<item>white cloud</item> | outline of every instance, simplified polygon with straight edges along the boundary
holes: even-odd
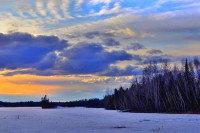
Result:
[[[80,9],[82,4],[84,3],[84,0],[77,0],[75,6],[76,9]]]
[[[36,3],[36,9],[38,13],[39,14],[43,16],[46,16],[47,15],[47,11],[45,7],[44,8],[44,4],[43,1],[39,0],[37,0]]]
[[[28,13],[30,16],[34,17],[38,17],[36,13],[37,12],[33,10],[32,4],[21,1],[20,2],[16,2],[16,8],[20,16],[25,17],[24,13]]]
[[[61,5],[60,1],[58,2],[59,1],[50,0],[47,4],[47,8],[48,10],[51,14],[52,15],[56,18],[58,19],[62,19],[61,15],[59,13],[59,7],[58,7],[60,3]],[[62,2],[62,4],[63,4],[63,3]]]
[[[126,9],[122,9],[120,4],[121,3],[117,2],[115,3],[113,8],[109,9],[108,6],[103,6],[101,10],[97,12],[96,12],[93,10],[91,10],[90,14],[83,16],[79,15],[78,17],[86,17],[95,16],[99,16],[113,14],[120,13],[124,11],[126,11]]]
[[[110,9],[107,9],[105,5],[99,12],[92,14],[90,15],[93,16],[97,16],[111,14],[115,13],[119,13],[121,8],[120,3],[115,3],[114,7]]]
[[[46,18],[48,20],[49,18],[59,20],[61,20],[70,19],[74,17],[70,16],[69,8],[71,0],[56,0],[58,1],[52,0],[37,0],[33,5],[27,2],[18,2],[17,9],[19,13],[19,15],[24,17],[24,13],[28,13],[30,16],[39,18]]]
[[[10,13],[0,13],[0,18],[1,22],[0,20],[1,33],[5,33],[6,34],[10,32],[23,32],[30,33],[36,35],[40,34],[44,34],[44,31],[42,26],[41,25],[45,24],[44,23],[42,19],[27,19],[19,17],[14,16]]]
[[[69,18],[73,18],[72,15],[71,17],[69,12],[68,12],[71,0],[62,0],[61,7],[60,7],[64,15],[64,18],[67,18],[65,19]]]

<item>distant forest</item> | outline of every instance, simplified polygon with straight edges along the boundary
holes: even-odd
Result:
[[[53,108],[57,106],[68,107],[83,107],[100,108],[104,108],[110,110],[120,110],[123,112],[155,112],[178,113],[200,113],[200,60],[196,57],[191,60],[186,59],[182,61],[182,65],[170,64],[167,60],[160,63],[153,61],[145,65],[143,70],[143,74],[135,79],[132,83],[129,88],[120,87],[119,89],[114,89],[114,91],[110,93],[107,93],[103,99],[95,99],[83,100],[67,102],[50,102],[46,95],[40,102],[20,102],[16,103],[0,102],[0,106],[9,107],[31,107],[42,106],[42,108]]]
[[[57,106],[64,107],[79,107],[96,108],[101,108],[105,107],[103,106],[103,102],[102,98],[101,100],[97,98],[91,99],[87,99],[74,101],[64,102],[53,102],[48,100],[50,99],[43,97],[40,102],[29,101],[25,102],[4,102],[0,101],[0,107],[42,107],[43,109],[54,108],[59,107]]]
[[[154,61],[145,66],[143,70],[143,74],[140,78],[135,80],[129,88],[125,88],[121,87],[119,89],[115,89],[112,94],[108,94],[104,97],[103,101],[105,109],[118,110],[136,112],[168,112],[172,113],[174,112],[179,113],[183,112],[194,113],[200,113],[200,60],[196,57],[188,62],[188,59],[183,61],[181,66],[169,64],[166,60],[161,64]]]

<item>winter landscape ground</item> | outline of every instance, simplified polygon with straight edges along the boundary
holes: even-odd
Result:
[[[108,111],[103,109],[85,108],[62,108],[42,110],[41,108],[0,108],[0,133],[149,133],[153,132],[164,133],[199,133],[200,129],[200,115],[194,114],[156,114],[146,113],[148,114],[140,113],[122,113],[115,111]]]

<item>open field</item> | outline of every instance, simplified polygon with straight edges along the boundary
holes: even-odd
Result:
[[[109,111],[102,109],[75,108],[63,108],[44,110],[40,108],[0,108],[0,133],[88,133],[123,133],[149,133],[153,132],[166,133],[200,133],[200,115],[188,114],[160,114],[128,113],[122,113],[115,111]]]

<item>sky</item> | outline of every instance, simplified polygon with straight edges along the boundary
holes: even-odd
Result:
[[[47,94],[51,100],[58,101],[63,101],[76,100],[88,98],[102,98],[108,91],[121,86],[128,87],[136,76],[140,75],[145,63],[154,60],[159,62],[167,59],[169,62],[177,62],[184,58],[189,57],[200,56],[199,50],[200,50],[200,0],[0,0],[0,101],[39,101],[41,97]]]

